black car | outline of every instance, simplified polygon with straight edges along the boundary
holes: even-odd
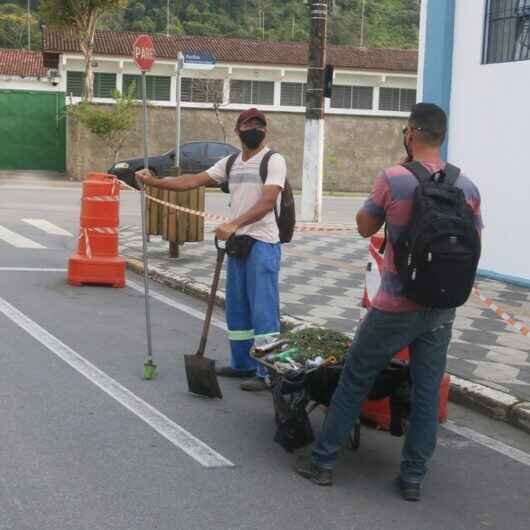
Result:
[[[208,169],[221,159],[235,153],[239,153],[239,149],[229,144],[217,142],[189,142],[181,145],[181,158],[180,163],[182,173],[199,173]],[[113,165],[108,172],[116,176],[131,186],[138,187],[134,174],[137,171],[144,168],[144,157],[120,161]],[[164,176],[169,169],[174,166],[175,156],[175,149],[172,150],[162,155],[149,157],[148,162],[149,168],[153,174],[160,176]]]

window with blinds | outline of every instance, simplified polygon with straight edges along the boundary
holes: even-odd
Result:
[[[112,73],[98,73],[95,72],[93,84],[94,97],[99,98],[113,98],[113,95],[116,89],[116,74]]]
[[[215,103],[219,104],[223,102],[223,80],[217,79],[199,79],[183,78],[181,81],[181,101],[186,102],[209,103]]]
[[[274,105],[274,82],[264,81],[231,80],[230,85],[230,103],[242,104],[265,105]]]
[[[332,108],[364,110],[372,110],[373,106],[373,87],[346,86],[334,85],[332,91],[332,95],[330,104]]]
[[[76,97],[84,97],[84,90],[85,76],[84,72],[67,71],[67,83],[66,96],[69,97],[71,96]]]
[[[167,76],[150,76],[146,76],[147,99],[153,101],[170,101],[171,85],[171,78]],[[136,75],[124,74],[123,79],[123,89],[124,93],[128,93],[133,82],[135,86],[134,95],[136,99],[142,99],[142,80],[140,75]]]
[[[484,42],[483,63],[489,64],[494,63],[522,61],[530,59],[530,0],[488,0],[487,5],[486,23],[484,35]]]
[[[306,105],[306,83],[282,82],[281,85],[281,106],[294,106],[298,107]]]
[[[410,112],[413,106],[416,102],[416,90],[412,89],[392,88],[381,88],[380,91],[379,106],[379,110],[388,111]]]

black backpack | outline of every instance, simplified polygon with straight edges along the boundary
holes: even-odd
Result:
[[[407,169],[412,172],[419,182],[413,197],[411,221],[407,229],[399,236],[395,246],[395,265],[404,286],[404,295],[409,299],[423,306],[431,308],[453,308],[463,305],[469,297],[473,287],[481,251],[481,243],[479,234],[475,225],[473,211],[467,202],[463,191],[454,185],[461,174],[460,169],[450,164],[443,170],[432,175],[419,161],[402,164]]]
[[[294,196],[291,185],[286,178],[284,188],[281,194],[280,211],[279,215],[276,205],[274,211],[279,231],[280,243],[289,243],[293,238],[294,231],[296,220]],[[263,157],[260,167],[260,178],[265,185],[267,179],[269,160],[276,153],[270,149]],[[226,168],[226,180],[221,186],[222,192],[229,193],[229,185],[230,173],[234,163],[240,153],[235,153],[228,158]]]

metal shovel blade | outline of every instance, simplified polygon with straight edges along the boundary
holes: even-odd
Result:
[[[222,399],[223,395],[219,386],[215,369],[215,361],[199,355],[184,355],[189,392],[211,398],[217,398]]]

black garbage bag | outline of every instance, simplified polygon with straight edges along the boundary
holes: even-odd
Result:
[[[277,429],[274,440],[286,450],[291,452],[311,444],[315,439],[314,434],[306,408],[309,400],[305,383],[306,374],[302,372],[295,374],[285,374],[274,379],[272,391]]]
[[[395,436],[400,436],[404,435],[403,422],[410,417],[411,388],[410,383],[409,362],[393,359],[389,364],[377,377],[368,396],[369,400],[380,400],[389,397],[391,414],[390,433]],[[305,383],[310,400],[328,407],[338,385],[344,364],[340,364],[322,368],[307,375]]]

